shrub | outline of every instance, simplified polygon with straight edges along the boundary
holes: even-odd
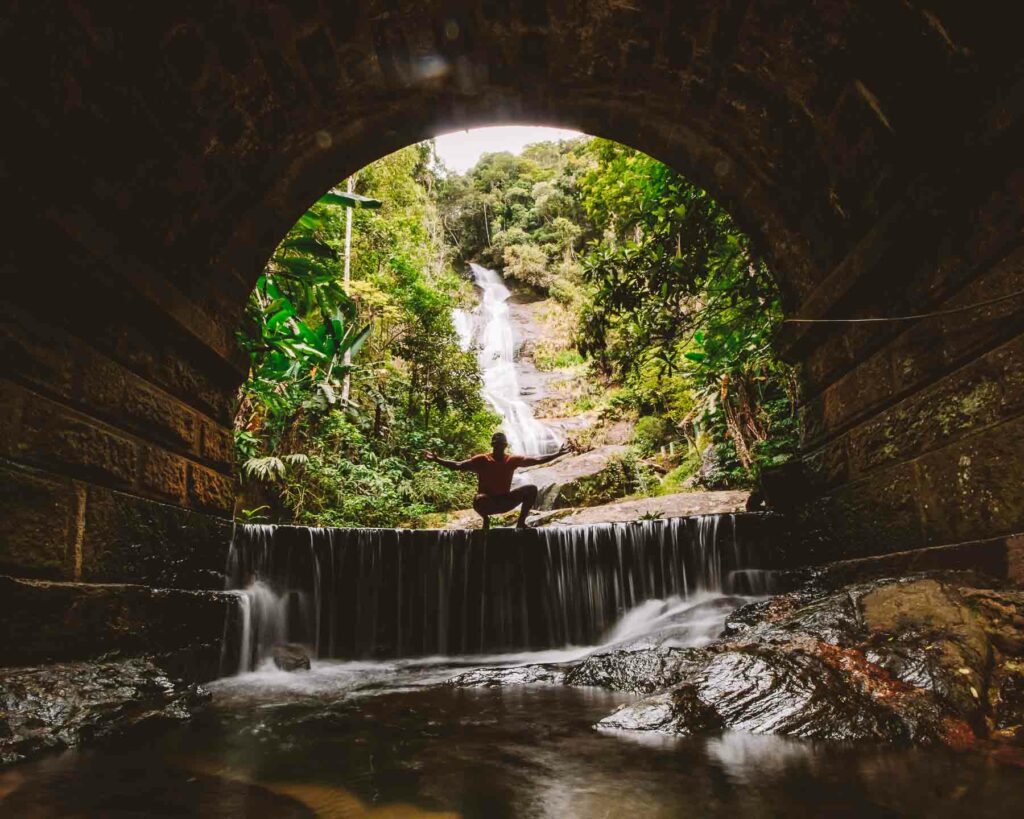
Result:
[[[656,416],[648,415],[638,419],[634,430],[633,443],[641,455],[648,456],[654,454],[671,439],[674,430],[671,420],[663,416]]]
[[[538,247],[528,244],[506,245],[504,249],[504,274],[519,281],[541,289],[546,289],[551,280],[547,269],[548,261],[546,254]]]

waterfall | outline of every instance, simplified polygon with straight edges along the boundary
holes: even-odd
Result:
[[[484,398],[502,419],[502,427],[509,441],[511,451],[518,454],[537,455],[554,452],[561,443],[555,432],[535,418],[529,404],[522,400],[517,370],[514,359],[515,347],[508,301],[510,293],[497,272],[472,263],[470,267],[477,285],[482,292],[478,321],[474,322],[469,314],[461,310],[453,310],[453,322],[463,348],[468,350],[475,339],[479,345],[479,363],[483,381],[482,392]]]
[[[526,531],[340,529],[261,525],[238,526],[230,548],[226,584],[243,599],[225,632],[223,668],[226,674],[259,667],[277,642],[298,642],[307,645],[315,657],[350,659],[484,654],[598,644],[627,613],[648,600],[692,597],[695,593],[745,591],[763,550],[755,539],[737,536],[737,520],[755,515],[713,515],[660,521],[546,528]]]

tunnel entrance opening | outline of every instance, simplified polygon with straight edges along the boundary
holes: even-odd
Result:
[[[314,203],[281,240],[252,293],[239,338],[251,361],[235,420],[235,438],[244,491],[237,508],[242,520],[338,526],[475,526],[480,518],[470,510],[475,480],[449,472],[423,457],[431,449],[458,461],[490,448],[490,433],[501,427],[515,456],[547,457],[563,447],[568,453],[552,466],[518,473],[514,481],[538,485],[537,509],[547,522],[629,496],[647,517],[736,510],[762,470],[791,458],[796,446],[796,375],[771,354],[781,315],[775,284],[746,236],[707,193],[658,161],[620,144],[578,135],[559,142],[533,140],[518,154],[480,150],[462,175],[441,164],[433,140],[403,149],[360,170],[347,185]],[[471,140],[516,133],[498,128],[465,132]],[[732,494],[680,496],[687,489],[733,490]],[[604,512],[622,520],[629,510],[620,504]]]

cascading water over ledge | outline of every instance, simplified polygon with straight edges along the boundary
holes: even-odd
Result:
[[[278,642],[300,642],[318,658],[375,659],[495,653],[596,644],[627,611],[648,600],[690,596],[697,592],[761,592],[770,549],[761,515],[711,515],[691,518],[514,531],[339,529],[262,525],[239,525],[232,542],[227,565],[227,588],[240,592],[241,604],[226,624],[222,671],[229,674],[258,668]]]
[[[515,360],[515,343],[508,300],[511,294],[498,273],[471,262],[469,266],[481,294],[481,302],[472,316],[462,310],[453,310],[452,318],[463,348],[469,350],[475,340],[479,345],[478,357],[482,380],[482,396],[502,419],[502,427],[509,440],[511,451],[516,454],[539,455],[555,452],[561,444],[559,436],[549,427],[535,417],[530,406],[521,396],[518,371]]]

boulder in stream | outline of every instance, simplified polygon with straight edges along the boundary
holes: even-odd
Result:
[[[634,731],[655,731],[680,735],[693,735],[720,731],[724,726],[721,716],[701,699],[696,688],[690,685],[683,684],[666,693],[648,697],[635,704],[622,707],[599,722],[598,728]]]
[[[624,445],[607,445],[585,452],[564,456],[551,463],[519,470],[516,476],[516,483],[528,483],[537,485],[539,492],[536,508],[541,511],[607,502],[629,491],[627,477],[623,472],[622,459],[629,449]]]
[[[304,670],[309,670],[311,666],[310,655],[306,647],[296,643],[285,643],[276,645],[272,649],[273,662],[278,669],[289,672]]]

